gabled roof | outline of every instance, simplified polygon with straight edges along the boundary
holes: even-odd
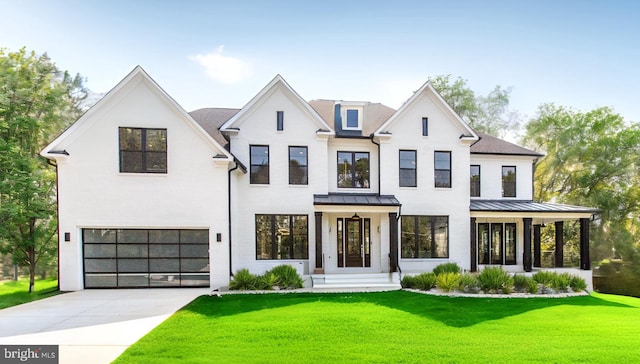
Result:
[[[352,102],[337,100],[331,100],[321,99],[319,100],[313,100],[309,101],[309,105],[316,110],[316,111],[328,125],[335,125],[335,107],[336,103],[343,103],[346,105],[353,103],[357,104],[363,108],[362,124],[363,124],[360,136],[368,137],[376,131],[389,117],[395,113],[395,109],[389,107],[381,103],[363,102]],[[337,125],[334,129],[337,135],[340,134]]]
[[[480,139],[471,146],[470,149],[471,154],[482,154],[505,155],[516,155],[540,157],[545,155],[503,140],[502,140],[480,131],[475,131],[480,138]]]
[[[375,131],[375,135],[378,136],[388,135],[388,129],[402,116],[405,111],[413,105],[421,94],[426,93],[434,95],[439,105],[463,131],[462,135],[460,137],[461,139],[472,140],[477,140],[478,136],[472,128],[458,115],[442,97],[432,86],[428,80],[423,86],[412,95],[398,110]]]
[[[289,94],[293,99],[296,102],[307,112],[310,117],[318,126],[318,132],[334,135],[334,131],[312,107],[293,90],[289,84],[285,81],[283,77],[278,74],[255,96],[237,113],[227,121],[219,128],[221,131],[232,130],[238,128],[237,124],[241,121],[244,115],[249,115],[255,107],[258,107],[262,100],[264,98],[271,94],[272,91],[279,87]]]
[[[91,121],[92,116],[118,94],[118,92],[131,82],[140,82],[144,81],[158,92],[161,98],[187,122],[192,128],[217,149],[222,156],[230,161],[233,160],[233,156],[217,141],[208,133],[169,95],[147,74],[142,67],[138,65],[122,80],[101,99],[87,111],[74,123],[42,150],[40,154],[45,157],[53,159],[64,155],[63,151],[55,150],[63,141],[76,132],[84,125]]]

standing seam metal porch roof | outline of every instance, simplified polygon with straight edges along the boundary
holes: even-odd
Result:
[[[314,195],[314,205],[350,205],[373,206],[400,206],[400,202],[392,195],[361,194],[353,193],[334,193],[326,195]]]
[[[541,203],[530,200],[471,200],[470,207],[470,211],[499,212],[514,212],[547,213],[597,213],[600,211],[596,208],[562,204],[550,203]]]

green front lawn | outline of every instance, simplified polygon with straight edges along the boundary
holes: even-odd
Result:
[[[17,281],[7,281],[0,283],[0,309],[52,296],[60,293],[57,288],[58,282],[56,278],[52,278],[48,279],[35,281],[34,290],[31,294],[28,292],[29,288],[29,279],[21,279]]]
[[[560,299],[538,298],[512,298],[508,299],[439,297],[403,291],[373,293],[342,293],[320,294],[307,293],[227,295],[220,297],[201,297],[185,307],[128,349],[115,363],[343,363],[425,363],[436,362],[459,363],[499,363],[530,362],[549,363],[640,362],[640,299],[620,296],[598,294]]]

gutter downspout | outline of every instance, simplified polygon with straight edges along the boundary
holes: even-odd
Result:
[[[59,196],[59,178],[58,165],[51,160],[47,158],[47,164],[51,166],[55,167],[56,177],[56,202],[57,224],[58,238],[57,261],[57,286],[58,292],[60,289],[60,232],[61,234],[60,225],[60,219]]]
[[[232,263],[232,225],[231,221],[232,219],[231,190],[232,186],[231,181],[231,173],[239,168],[239,163],[234,159],[235,166],[228,170],[228,229],[229,251],[229,276],[233,278]]]
[[[381,168],[380,153],[380,144],[374,141],[374,133],[370,134],[370,140],[373,144],[377,146],[377,151],[378,177],[378,196],[382,195],[381,194],[381,173],[380,166]]]

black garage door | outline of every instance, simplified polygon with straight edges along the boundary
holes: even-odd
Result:
[[[120,288],[143,287],[209,286],[209,231],[204,229],[82,229],[85,288]]]

